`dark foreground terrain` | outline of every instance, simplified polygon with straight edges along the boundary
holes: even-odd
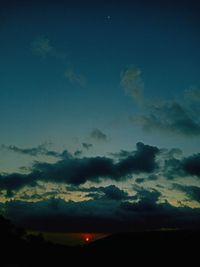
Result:
[[[84,246],[74,247],[69,247],[50,243],[45,241],[41,235],[36,236],[28,235],[21,229],[15,227],[7,220],[0,216],[0,238],[1,244],[0,255],[1,259],[0,266],[65,266],[82,265],[86,266],[111,265],[122,264],[122,266],[136,266],[139,264],[153,264],[159,266],[167,266],[176,263],[191,266],[196,262],[198,267],[199,255],[200,231],[196,230],[162,231],[158,231],[114,234]]]

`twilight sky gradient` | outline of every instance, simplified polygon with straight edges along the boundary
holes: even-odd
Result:
[[[0,118],[1,122],[0,141],[0,211],[16,222],[33,230],[56,231],[95,231],[102,232],[157,228],[182,227],[194,227],[200,223],[200,73],[200,23],[199,12],[200,6],[197,0],[139,1],[32,1],[15,0],[17,1],[2,1],[0,5]]]

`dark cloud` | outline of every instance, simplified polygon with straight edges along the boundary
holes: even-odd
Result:
[[[94,128],[90,134],[90,137],[97,141],[107,141],[107,135],[100,130],[96,128],[95,129]]]
[[[124,200],[124,195],[121,197],[121,193],[116,195],[120,197],[102,198],[87,201],[77,202],[69,201],[67,202],[61,199],[55,198],[37,202],[13,201],[6,202],[1,208],[5,210],[5,216],[11,219],[20,226],[40,231],[59,231],[64,232],[69,231],[78,232],[87,231],[102,232],[129,231],[168,228],[187,228],[192,226],[192,228],[199,227],[200,219],[200,209],[196,208],[182,207],[175,207],[166,202],[164,203],[157,203],[161,194],[155,190],[151,190],[149,191],[139,187],[136,197],[137,201],[133,203]],[[107,188],[106,190],[113,193],[117,189],[109,187],[113,190]],[[123,201],[119,201],[122,197]]]
[[[156,161],[156,156],[159,152],[159,148],[147,145],[140,142],[136,146],[137,148],[134,155],[123,159],[115,163],[112,158],[102,157],[75,158],[65,150],[62,154],[63,159],[56,162],[57,163],[35,162],[33,165],[30,173],[25,175],[20,174],[2,175],[0,178],[0,189],[10,190],[19,189],[27,185],[35,185],[37,181],[64,183],[74,185],[78,185],[83,184],[88,181],[98,182],[102,179],[123,180],[130,178],[133,173],[151,173],[158,167]]]
[[[100,178],[108,178],[113,176],[114,168],[113,162],[111,159],[103,157],[97,157],[95,158],[68,158],[59,161],[54,164],[38,162],[34,164],[32,171],[37,178],[35,179],[40,179],[44,181],[51,181],[59,183],[65,183],[77,185],[83,184],[87,181],[92,181],[96,182],[100,181]]]
[[[87,150],[88,150],[93,147],[93,145],[89,143],[82,143],[83,148]]]
[[[77,185],[85,183],[87,180],[92,181],[98,182],[102,178],[109,178],[115,180],[122,180],[128,177],[133,173],[147,172],[148,173],[153,171],[157,166],[155,159],[156,155],[159,151],[159,149],[155,147],[149,146],[142,143],[137,143],[137,149],[134,156],[128,157],[116,163],[112,159],[104,157],[86,158],[77,159],[71,158],[67,158],[58,162],[54,164],[44,163],[35,163],[33,167],[33,171],[37,177],[38,176],[43,177],[43,180],[51,180],[59,182],[64,182]]]
[[[199,104],[200,100],[200,89],[194,87],[184,91],[184,97],[182,97],[182,101],[171,100],[161,99],[158,101],[146,98],[143,92],[144,86],[141,76],[141,70],[136,67],[130,67],[121,73],[121,79],[120,83],[124,90],[126,94],[131,96],[134,100],[137,105],[138,105],[140,114],[135,116],[131,117],[131,121],[142,126],[144,130],[149,131],[158,131],[166,133],[173,133],[188,137],[200,136],[200,122],[199,118],[200,112]]]
[[[14,145],[8,145],[10,146],[3,145],[2,144],[1,149],[7,149],[7,150],[21,154],[32,156],[36,156],[43,155],[55,157],[60,158],[64,157],[67,154],[65,153],[70,153],[67,151],[66,150],[61,153],[55,152],[57,151],[52,151],[47,149],[47,145],[45,144],[43,144],[36,147],[30,148],[21,148]]]
[[[145,178],[137,178],[136,177],[135,182],[141,184],[139,183],[144,183],[145,182]]]
[[[56,190],[54,190],[41,193],[43,194],[35,193],[32,194],[30,192],[29,194],[25,192],[21,195],[20,196],[20,200],[25,201],[41,201],[43,200],[56,198],[59,194],[63,193],[66,194],[66,191],[62,192],[62,191],[58,189]]]
[[[153,181],[158,180],[158,176],[154,174],[148,176],[148,180]]]
[[[172,179],[182,177],[182,178],[188,176],[188,175],[193,176],[200,177],[200,154],[196,154],[183,158],[178,158],[178,159],[172,155],[166,159],[164,161],[164,167],[163,172],[164,176],[168,179]]]
[[[200,152],[199,154],[195,154],[191,156],[184,159],[183,159],[182,163],[182,167],[184,171],[188,174],[192,175],[196,175],[196,176],[200,177]]]
[[[115,221],[113,214],[117,209],[119,203],[115,201],[105,199],[85,201],[81,202],[65,201],[61,199],[55,198],[51,199],[34,203],[28,203],[24,201],[10,201],[5,204],[5,216],[22,225],[29,229],[61,231],[91,231],[94,229],[102,231],[101,223],[102,221],[105,228],[106,222]]]
[[[138,200],[143,202],[144,203],[149,203],[147,204],[155,203],[160,199],[158,198],[162,195],[161,194],[158,190],[154,189],[149,190],[145,189],[142,187],[134,186],[134,190],[137,192],[137,196],[136,194]]]
[[[118,153],[109,153],[110,155],[118,159],[122,158],[126,158],[130,156],[134,155],[134,151],[130,151],[122,150]]]
[[[175,185],[174,183],[173,188],[183,192],[192,200],[194,200],[200,202],[200,187],[195,186],[191,186],[176,184]]]
[[[125,181],[131,178],[133,174],[147,174],[139,178],[139,177],[134,181],[137,183],[141,183],[145,181],[156,181],[159,177],[163,177],[167,179],[183,178],[188,176],[200,177],[200,154],[196,154],[188,157],[183,158],[180,151],[176,149],[168,150],[163,150],[153,146],[143,144],[140,142],[136,144],[136,150],[128,153],[127,151],[120,152],[117,159],[106,157],[80,157],[80,152],[74,156],[65,150],[59,154],[59,160],[54,163],[41,162],[35,161],[32,166],[28,169],[29,173],[24,174],[20,173],[2,174],[0,176],[0,189],[6,191],[8,197],[12,197],[15,192],[26,186],[33,187],[38,186],[39,181],[45,182],[60,183],[73,186],[79,186],[89,181],[97,183],[103,180]],[[20,149],[17,147],[12,148],[18,153],[27,153],[35,156],[38,153],[50,153],[52,152],[39,147],[39,149]],[[92,193],[96,194],[96,197],[101,197],[102,194],[106,195],[106,189],[101,191],[101,195],[97,191],[93,192],[88,191],[88,194]],[[117,188],[111,187],[110,189],[117,191]]]
[[[76,157],[80,157],[82,155],[82,151],[80,150],[76,150],[74,153],[75,158]]]
[[[129,196],[128,193],[114,185],[108,185],[110,186],[102,187],[92,187],[84,189],[81,189],[82,192],[90,192],[85,196],[88,197],[89,197],[93,199],[107,199],[111,200],[120,201],[132,199],[132,196]],[[79,191],[80,190],[76,188],[76,190],[77,190]]]
[[[158,180],[158,175],[154,174],[152,174],[144,178],[137,178],[136,177],[135,182],[139,184],[141,183],[145,183],[144,182],[149,180],[150,181],[154,181]]]
[[[142,201],[137,202],[139,203],[132,203],[126,202],[121,204],[121,208],[123,215],[126,215],[127,220],[132,222],[132,229],[148,229],[173,228],[177,229],[184,228],[199,228],[200,216],[200,209],[194,209],[187,207],[175,207],[166,202],[164,203],[156,203],[152,201],[150,202]]]
[[[8,145],[10,146],[2,145],[1,148],[18,153],[32,156],[35,156],[46,153],[47,150],[46,149],[45,145],[41,145],[37,147],[33,148],[20,148],[14,145]]]
[[[165,159],[164,166],[164,175],[167,179],[171,180],[175,178],[184,176],[184,173],[181,166],[181,161],[178,159],[171,157],[173,158],[170,158],[166,160]]]
[[[59,157],[63,159],[70,159],[71,158],[72,160],[73,157],[71,153],[67,150],[62,151],[64,152],[59,153]]]
[[[161,101],[156,104],[149,104],[146,114],[140,116],[134,117],[133,116],[131,120],[135,123],[142,125],[143,129],[148,131],[159,130],[168,133],[174,133],[189,137],[196,136],[200,136],[200,123],[198,118],[192,114],[188,108],[175,101]]]
[[[104,187],[102,190],[107,198],[109,199],[116,200],[122,200],[130,198],[128,197],[128,193],[123,190],[120,189],[114,185],[109,185],[111,186]]]
[[[165,186],[158,184],[155,185],[155,186],[160,189],[165,189]]]
[[[175,158],[177,156],[181,156],[182,154],[182,150],[178,148],[173,148],[169,150],[166,150],[165,157],[166,158]]]
[[[134,198],[131,196],[125,191],[114,185],[111,185],[103,187],[101,186],[97,187],[93,186],[88,188],[78,186],[74,186],[72,185],[67,187],[68,190],[74,192],[74,191],[79,192],[84,192],[89,193],[85,196],[88,197],[90,197],[94,199],[101,199],[120,200],[129,200]]]
[[[142,144],[144,143],[139,142],[138,144],[137,142],[137,150],[134,156],[128,156],[127,158],[123,159],[116,164],[118,172],[123,174],[124,175],[128,175],[132,173],[147,172],[147,173],[151,172],[157,168],[158,167],[156,162],[155,161],[156,156],[159,152],[159,149],[156,147]]]
[[[25,186],[36,186],[37,184],[36,180],[33,178],[35,178],[32,174],[26,175],[27,174],[12,173],[14,174],[4,175],[0,175],[0,189],[11,190],[18,190]]]

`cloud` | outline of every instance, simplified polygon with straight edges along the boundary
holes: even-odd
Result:
[[[130,198],[128,195],[128,193],[123,190],[120,189],[114,185],[112,185],[102,188],[101,189],[103,193],[104,193],[106,198],[113,200],[126,200]]]
[[[199,105],[200,99],[200,88],[192,87],[185,91],[183,97],[179,97],[180,101],[167,99],[162,99],[158,100],[147,98],[144,94],[144,85],[141,76],[141,70],[136,67],[130,67],[121,73],[121,79],[120,83],[124,90],[126,94],[132,97],[139,108],[139,114],[130,117],[130,121],[135,124],[140,125],[146,131],[159,131],[166,134],[170,133],[180,135],[187,137],[191,137],[200,136],[200,122],[199,118],[200,114],[200,109]]]
[[[123,88],[124,89],[126,94],[131,96],[137,103],[139,103],[143,102],[143,91],[144,85],[141,76],[141,71],[139,68],[135,67],[130,67],[125,70],[126,71],[121,72],[120,78],[121,78],[120,84]]]
[[[135,182],[141,184],[139,183],[144,183],[145,182],[145,178],[137,178],[136,177]]]
[[[0,175],[0,189],[5,190],[7,190],[7,192],[11,192],[13,190],[18,190],[24,187],[25,186],[36,186],[37,184],[37,183],[34,176],[31,174],[25,175],[27,174],[13,173],[12,174],[4,175]]]
[[[84,197],[88,197],[91,198],[95,200],[96,199],[108,199],[118,201],[128,200],[135,199],[135,197],[133,196],[129,196],[129,194],[125,191],[122,189],[121,189],[115,185],[109,185],[104,187],[102,186],[97,187],[93,186],[88,188],[87,187],[77,186],[72,185],[67,187],[67,190],[73,192],[80,192],[89,193]]]
[[[119,173],[122,173],[128,175],[132,173],[133,172],[137,173],[141,172],[145,172],[149,173],[156,169],[158,167],[156,161],[155,162],[156,156],[159,152],[158,148],[153,146],[145,145],[141,142],[138,142],[136,145],[137,149],[136,153],[132,156],[128,156],[127,158],[123,159],[117,163],[117,168]]]
[[[131,121],[142,126],[144,130],[149,131],[157,130],[166,133],[173,133],[181,135],[188,137],[199,136],[200,134],[200,124],[199,119],[191,114],[190,110],[181,104],[175,101],[165,100],[167,101],[161,101],[155,104],[151,103],[147,108],[146,114],[132,117]]]
[[[88,150],[93,147],[93,145],[89,143],[82,143],[83,148],[87,150]]]
[[[68,232],[78,231],[82,232],[87,231],[105,231],[112,228],[117,220],[114,218],[113,213],[117,208],[119,204],[115,201],[105,200],[95,200],[79,202],[75,202],[71,201],[67,202],[61,199],[53,198],[45,201],[41,201],[34,203],[28,203],[24,201],[13,201],[7,202],[4,206],[5,212],[5,216],[13,220],[17,224],[26,228],[31,229],[42,231],[52,231],[60,232],[70,231]]]
[[[105,200],[109,200],[120,201],[129,200],[133,198],[133,197],[128,195],[128,193],[118,187],[114,185],[108,185],[110,186],[101,187],[103,186],[98,187],[82,188],[77,188],[76,186],[75,191],[76,191],[80,189],[81,192],[87,192],[89,193],[85,196],[91,198],[94,200],[101,200],[99,199]]]
[[[126,158],[126,157],[134,155],[134,151],[121,150],[120,152],[116,153],[109,153],[110,155],[118,159],[122,158]]]
[[[17,146],[13,145],[3,145],[2,144],[1,149],[6,149],[12,152],[13,152],[26,155],[33,156],[37,157],[35,156],[43,155],[50,156],[58,158],[63,158],[67,155],[68,156],[71,154],[66,150],[65,150],[61,153],[54,151],[48,150],[47,147],[48,144],[45,143],[45,144],[40,145],[36,147],[28,148],[21,148]]]
[[[137,192],[136,199],[138,199],[138,200],[143,202],[144,203],[157,203],[157,202],[159,199],[161,195],[161,194],[158,190],[154,189],[148,190],[150,189],[146,189],[142,187],[140,187],[136,185],[134,185],[133,189]]]
[[[154,174],[148,176],[148,180],[153,181],[158,180],[158,176]]]
[[[160,177],[164,177],[165,179],[172,180],[176,178],[182,178],[186,176],[187,176],[183,169],[181,165],[181,161],[183,160],[183,151],[177,148],[173,148],[171,149],[160,149],[160,159],[159,157],[160,168],[157,174],[153,173],[155,174],[153,174],[149,176],[154,176],[154,175],[158,178]]]
[[[168,179],[181,178],[183,178],[187,176],[200,178],[200,154],[194,154],[190,156],[186,157],[177,158],[176,159],[175,154],[171,154],[171,156],[168,155],[170,155],[170,151],[167,156],[167,158],[163,157],[164,165],[162,171],[164,177]]]
[[[187,196],[192,200],[200,202],[200,187],[194,186],[190,186],[177,184],[173,184],[173,188],[183,192],[186,193]]]
[[[181,163],[182,167],[185,172],[186,173],[190,175],[195,175],[199,177],[200,177],[200,153],[198,153],[183,159]]]
[[[34,54],[43,58],[45,58],[49,56],[59,59],[64,59],[66,58],[66,54],[65,53],[58,50],[52,45],[50,39],[46,38],[45,36],[41,36],[39,37],[38,37],[32,42],[31,47],[32,51]]]
[[[186,90],[185,89],[184,95],[185,99],[193,102],[200,102],[200,89],[196,87],[192,87],[190,88]]]
[[[81,87],[85,87],[86,85],[86,77],[85,79],[84,75],[78,73],[73,70],[73,68],[68,68],[65,72],[65,74],[64,74],[66,78],[71,84],[80,86]]]
[[[60,161],[54,164],[44,163],[35,163],[33,167],[33,172],[38,176],[43,177],[44,180],[53,180],[59,182],[66,182],[66,183],[79,185],[84,183],[88,180],[97,182],[103,179],[124,180],[131,176],[132,173],[136,173],[145,172],[149,173],[153,171],[157,166],[156,161],[155,163],[157,153],[158,155],[159,149],[153,146],[145,145],[141,142],[136,145],[137,150],[136,150],[134,155],[126,158],[116,163],[112,159],[105,157],[100,157],[75,159],[70,157]]]
[[[181,149],[177,148],[173,148],[169,150],[166,150],[165,157],[166,159],[173,158],[177,156],[181,156],[183,152],[182,151]]]
[[[76,150],[74,153],[75,158],[76,157],[80,157],[82,155],[82,151],[80,150]]]
[[[72,184],[76,185],[83,184],[87,181],[99,182],[101,178],[107,178],[113,176],[113,163],[111,159],[103,157],[96,157],[92,158],[67,158],[63,160],[58,161],[54,164],[38,162],[34,164],[32,171],[37,178],[35,179],[40,179],[44,181],[51,181],[59,183],[63,183]]]
[[[94,128],[90,134],[90,137],[97,141],[107,141],[107,135],[100,130],[96,128],[95,129]]]
[[[158,203],[151,200],[147,202],[146,200],[141,200],[136,203],[125,202],[121,204],[122,213],[126,215],[127,221],[132,221],[132,229],[154,229],[173,228],[177,229],[186,228],[186,229],[190,228],[194,229],[199,227],[198,225],[200,221],[200,209],[196,208],[193,209],[188,207],[175,207],[166,202],[164,203]]]
[[[158,180],[159,177],[157,176],[159,175],[153,174],[149,175],[148,176],[144,178],[145,177],[141,178],[137,178],[136,177],[135,182],[139,184],[141,183],[144,183],[146,181],[154,181]]]
[[[86,183],[88,181],[98,182],[104,179],[111,179],[116,181],[125,180],[132,177],[130,176],[134,173],[151,173],[158,167],[156,161],[156,156],[159,152],[159,148],[147,145],[140,142],[136,144],[136,150],[134,155],[127,157],[116,162],[112,159],[107,157],[91,157],[75,158],[65,150],[62,154],[63,158],[55,163],[37,162],[34,163],[29,174],[24,175],[20,174],[7,174],[0,176],[0,189],[5,190],[12,190],[19,189],[27,185],[34,186],[38,181],[60,183],[64,183],[74,185],[78,185]]]
[[[159,186],[152,188],[141,187],[141,185],[144,181],[155,180],[157,181],[158,177],[169,179],[193,177],[200,177],[199,173],[200,154],[196,154],[186,157],[182,156],[182,151],[176,148],[168,150],[162,149],[139,142],[136,145],[136,149],[132,151],[128,151],[116,153],[116,157],[75,157],[66,150],[58,154],[62,156],[55,163],[39,162],[34,162],[28,174],[13,173],[9,174],[0,174],[0,187],[1,193],[7,200],[4,204],[0,202],[0,207],[4,212],[6,216],[13,220],[21,226],[40,231],[103,231],[107,232],[114,231],[123,231],[144,230],[166,228],[178,228],[199,227],[200,219],[200,209],[187,207],[179,203],[179,207],[174,207],[165,200],[166,196],[162,195],[158,188],[167,189]],[[200,187],[192,185],[185,185],[184,180],[180,180],[177,184],[172,184],[172,188],[180,191],[186,194],[190,201],[195,201],[200,202]],[[134,195],[129,194],[123,187],[123,182],[132,177]],[[82,195],[76,202],[71,200],[67,201],[58,198],[66,195],[66,191],[68,195]],[[87,181],[97,183],[103,181],[110,184],[106,186],[99,185],[88,187]],[[53,187],[48,190],[47,183],[54,183]],[[119,180],[120,187],[110,183],[112,182],[116,184]],[[142,178],[135,179],[135,175],[141,176]],[[41,186],[45,188],[43,193]],[[22,199],[19,201],[14,199]],[[25,153],[30,152],[25,150]]]
[[[82,232],[86,231],[95,232],[111,232],[145,230],[167,228],[185,228],[192,227],[194,229],[199,227],[200,219],[200,209],[196,208],[182,207],[175,207],[166,202],[162,203],[158,203],[161,194],[155,190],[146,190],[142,188],[138,189],[136,197],[138,201],[134,202],[124,201],[124,195],[120,193],[111,197],[114,192],[118,192],[115,187],[108,189],[107,190],[109,198],[102,198],[79,202],[67,201],[60,199],[53,198],[46,200],[36,202],[14,201],[7,201],[3,206],[5,216],[11,219],[20,226],[40,231]],[[119,201],[121,197],[123,201]]]
[[[39,37],[35,40],[34,41],[32,44],[32,51],[37,55],[43,57],[47,57],[45,56],[51,55],[54,49],[52,45],[51,44],[49,39],[43,36]]]
[[[0,174],[0,190],[6,192],[8,198],[12,196],[25,187],[37,187],[39,182],[45,183],[50,182],[56,184],[70,185],[76,187],[84,184],[87,182],[99,183],[102,181],[119,181],[124,182],[128,179],[134,179],[136,183],[140,184],[146,181],[156,181],[161,178],[170,180],[177,179],[186,179],[188,176],[196,178],[200,177],[200,154],[196,154],[186,157],[182,157],[182,151],[176,148],[168,150],[164,149],[160,149],[154,146],[146,145],[140,142],[136,143],[136,150],[124,153],[115,153],[120,157],[116,158],[103,156],[89,157],[83,157],[79,152],[72,155],[66,150],[57,154],[58,160],[54,163],[35,161],[27,171],[30,173],[22,174],[23,173]],[[18,153],[22,153],[34,155],[38,155],[38,153],[44,153],[45,155],[53,152],[47,150],[38,151],[36,148],[32,149],[20,149],[14,146],[10,148]],[[100,197],[107,192],[101,189],[101,190],[88,191],[89,194],[93,193],[93,197]],[[110,189],[119,193],[117,188],[111,187]],[[136,180],[135,175],[139,176]]]

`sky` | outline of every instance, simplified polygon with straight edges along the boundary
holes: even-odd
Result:
[[[170,228],[196,228],[200,222],[200,75],[200,34],[199,1],[189,0],[159,1],[155,0],[111,1],[32,1],[0,1],[0,119],[1,123],[0,140],[0,212],[18,224],[32,230],[59,232],[98,232],[127,231]]]

